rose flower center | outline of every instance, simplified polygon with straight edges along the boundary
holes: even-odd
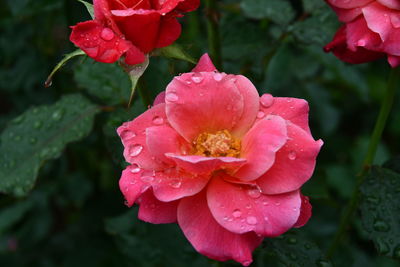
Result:
[[[232,136],[228,130],[224,130],[214,133],[208,133],[206,132],[202,133],[193,141],[192,152],[191,154],[196,155],[210,157],[236,157],[236,158],[240,156],[241,142],[240,140]]]

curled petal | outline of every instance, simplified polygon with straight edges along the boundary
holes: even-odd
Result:
[[[140,205],[138,214],[138,218],[146,222],[156,224],[173,223],[177,221],[177,206],[179,201],[166,202],[162,202],[155,198],[152,190],[148,190],[142,194],[138,201]]]
[[[390,54],[388,57],[388,61],[391,66],[392,67],[394,68],[400,66],[400,56],[390,56]]]
[[[378,0],[376,1],[387,7],[393,9],[400,10],[400,2],[397,0]]]
[[[355,52],[357,51],[358,47],[362,47],[374,51],[381,51],[382,47],[382,41],[379,35],[369,29],[367,23],[363,17],[359,17],[359,18],[347,24],[345,33],[346,35],[347,44],[347,48]]]
[[[231,259],[241,263],[242,265],[247,266],[252,262],[252,252],[261,242],[263,238],[259,237],[253,233],[238,234],[228,231],[217,223],[211,214],[207,204],[205,193],[202,192],[192,197],[186,198],[181,200],[178,207],[178,223],[186,237],[198,252],[210,258],[221,261],[225,261]]]
[[[375,0],[350,0],[352,1],[346,0],[327,0],[328,3],[333,6],[340,7],[338,8],[350,9],[364,6],[373,1]]]
[[[176,155],[169,153],[165,155],[174,161],[177,165],[179,167],[191,173],[204,174],[209,174],[213,171],[223,169],[229,171],[235,171],[246,163],[246,159],[242,158],[226,157],[208,157],[192,155],[188,156],[184,156]]]
[[[303,226],[307,223],[310,218],[312,214],[312,207],[309,201],[309,199],[308,197],[301,194],[301,198],[302,202],[300,211],[300,215],[294,227],[299,228]]]
[[[177,40],[181,33],[181,26],[177,19],[176,18],[172,16],[167,16],[169,17],[162,17],[161,19],[158,39],[156,45],[157,48],[165,47],[170,45]]]
[[[127,204],[129,207],[133,205],[139,196],[151,186],[149,184],[145,183],[140,179],[142,171],[138,167],[134,165],[129,165],[122,173],[122,175],[119,181],[119,185],[120,189],[123,194]]]
[[[163,91],[159,93],[156,97],[153,103],[153,106],[163,103],[165,103],[165,91]]]
[[[247,163],[236,172],[233,176],[244,181],[251,181],[257,179],[269,169],[274,164],[275,158],[275,153],[287,142],[287,133],[285,120],[278,116],[270,115],[256,123],[244,137],[242,141],[241,158],[246,158]]]
[[[284,146],[276,153],[275,162],[273,166],[256,181],[264,193],[269,194],[278,194],[293,191],[298,189],[311,177],[315,167],[317,156],[323,143],[321,140],[315,141],[311,135],[293,123],[287,122],[288,140]]]
[[[394,29],[391,17],[397,17],[399,22],[400,12],[398,11],[394,11],[388,8],[377,3],[372,3],[362,9],[363,14],[369,29],[378,34],[383,42],[386,41]]]
[[[213,63],[211,59],[207,53],[204,53],[200,58],[196,66],[192,70],[192,72],[211,72],[216,71],[216,68]]]
[[[200,4],[200,0],[185,0],[178,4],[177,10],[181,11],[182,12],[188,12],[196,10],[199,6]]]
[[[232,232],[240,234],[253,231],[259,235],[271,237],[281,235],[292,227],[297,221],[300,215],[301,199],[299,191],[295,191],[284,194],[274,195],[268,195],[262,194],[258,188],[244,185],[241,186],[224,181],[225,173],[212,179],[207,189],[207,202],[213,216],[220,225]]]

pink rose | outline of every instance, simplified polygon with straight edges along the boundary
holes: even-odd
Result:
[[[95,19],[79,23],[72,27],[72,32],[70,36],[70,40],[90,57],[97,61],[107,63],[112,63],[116,61],[123,55],[125,55],[125,62],[131,65],[142,63],[145,59],[145,55],[155,49],[171,45],[180,35],[182,29],[176,17],[180,17],[182,12],[187,12],[195,10],[199,6],[200,0],[94,0],[94,5]]]
[[[332,42],[328,44],[324,48],[326,52],[332,51],[337,57],[346,62],[355,64],[362,63],[374,60],[387,55],[389,64],[393,67],[400,66],[400,0],[326,0],[338,15],[340,21],[345,23],[337,32]]]
[[[269,94],[259,95],[252,83],[244,76],[217,72],[208,55],[204,55],[192,72],[175,77],[167,87],[166,92],[158,97],[154,106],[132,121],[125,123],[117,129],[125,148],[124,157],[131,165],[124,170],[119,185],[128,205],[139,204],[139,219],[153,223],[178,223],[187,238],[197,251],[213,259],[224,261],[232,258],[246,266],[252,262],[252,252],[265,237],[279,236],[291,228],[303,226],[311,216],[311,207],[307,198],[300,193],[301,186],[311,177],[322,142],[313,140],[308,124],[308,104],[304,99],[273,97]]]

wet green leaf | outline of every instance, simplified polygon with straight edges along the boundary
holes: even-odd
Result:
[[[270,1],[262,0],[243,0],[241,3],[241,7],[243,10],[245,15],[250,18],[259,19],[268,19],[278,24],[283,25],[287,25],[295,17],[295,13],[289,1],[285,0],[268,0]]]

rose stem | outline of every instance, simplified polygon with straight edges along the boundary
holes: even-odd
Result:
[[[373,132],[370,141],[367,153],[363,163],[362,170],[357,176],[357,181],[356,186],[353,191],[352,196],[342,214],[340,221],[339,227],[329,248],[326,255],[330,259],[340,242],[343,235],[346,231],[353,214],[358,206],[359,198],[359,188],[363,182],[368,171],[373,163],[379,142],[380,142],[383,131],[392,107],[394,98],[400,75],[400,67],[396,68],[393,68],[390,73],[387,88]]]
[[[218,70],[222,71],[221,44],[219,30],[219,13],[217,9],[217,5],[215,0],[205,0],[206,13],[207,21],[207,25],[208,41],[210,54],[214,64]]]

